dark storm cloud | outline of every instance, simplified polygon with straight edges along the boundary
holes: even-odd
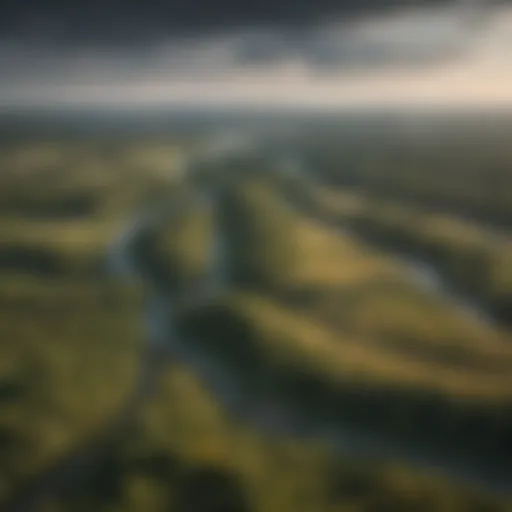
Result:
[[[143,6],[128,2],[116,6],[109,0],[100,5],[98,0],[76,7],[53,0],[37,4],[32,0],[17,4],[6,0],[0,6],[3,31],[0,26],[0,106],[55,103],[66,104],[76,101],[195,101],[204,97],[213,102],[224,96],[271,98],[283,88],[296,95],[295,99],[325,96],[327,102],[340,96],[338,85],[352,74],[365,76],[361,85],[351,87],[349,78],[345,97],[353,97],[357,91],[379,90],[378,74],[445,70],[451,66],[485,62],[495,67],[503,66],[502,48],[510,48],[509,29],[512,25],[504,15],[512,11],[507,9],[487,9],[497,0],[414,0],[414,7],[402,8],[413,0],[359,0],[331,2],[327,0],[284,2],[280,0],[261,0],[258,4],[218,2],[211,0],[182,0],[166,3],[150,0]],[[308,96],[311,84],[325,79],[333,82]],[[505,19],[501,30],[497,20]]]
[[[466,12],[473,1],[480,5],[489,0],[452,0],[448,6],[399,10],[356,17],[335,18],[307,27],[294,24],[289,17],[286,24],[276,26],[240,25],[223,25],[221,31],[199,30],[200,24],[193,25],[198,33],[193,37],[183,37],[184,26],[191,30],[192,25],[184,25],[179,30],[164,33],[152,32],[151,37],[126,39],[114,34],[106,41],[89,33],[89,38],[69,40],[59,44],[54,32],[45,32],[46,39],[41,34],[34,40],[36,32],[25,38],[18,35],[7,40],[0,37],[0,67],[3,71],[0,86],[17,89],[19,85],[49,85],[53,83],[122,83],[144,80],[154,81],[199,78],[208,79],[236,72],[272,70],[289,66],[301,66],[315,73],[334,73],[357,69],[375,70],[379,68],[406,67],[421,67],[459,58],[464,55],[474,34],[460,15]],[[46,3],[46,24],[32,25],[32,29],[50,26],[49,20],[63,19],[69,11],[62,11],[57,18],[50,16],[52,4]],[[355,14],[355,9],[347,10],[349,4],[344,4],[345,13]],[[144,21],[137,34],[143,34]]]
[[[290,27],[298,28],[334,17],[352,17],[365,14],[373,14],[389,9],[407,6],[430,6],[448,4],[449,0],[235,0],[149,0],[145,1],[83,0],[79,2],[59,0],[2,0],[0,10],[0,32],[4,38],[10,37],[72,43],[138,43],[176,35],[205,33],[212,31],[259,26]]]

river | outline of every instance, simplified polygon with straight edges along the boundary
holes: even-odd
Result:
[[[375,425],[355,425],[339,416],[336,421],[330,421],[290,402],[285,392],[277,392],[275,396],[254,396],[244,386],[222,352],[214,353],[203,348],[209,345],[179,333],[176,324],[177,309],[172,291],[164,289],[153,272],[138,260],[137,248],[159,224],[167,222],[179,213],[186,201],[181,201],[174,205],[168,205],[142,212],[131,220],[116,239],[110,252],[111,269],[114,274],[129,279],[138,279],[145,288],[148,295],[144,317],[147,331],[146,348],[140,366],[139,376],[132,393],[103,432],[68,455],[54,466],[21,489],[4,510],[8,512],[27,512],[37,510],[45,496],[57,496],[66,490],[76,487],[103,463],[108,446],[136,421],[139,409],[157,390],[159,375],[168,368],[165,363],[175,359],[190,368],[213,394],[230,412],[271,436],[297,436],[327,439],[340,454],[358,458],[391,458],[442,474],[464,483],[501,493],[510,493],[512,476],[508,470],[495,471],[470,457],[456,456],[443,449],[446,445],[407,439],[398,432],[378,431]],[[222,295],[230,286],[225,239],[221,227],[217,226],[211,253],[211,264],[202,289],[194,293],[198,306],[206,299]],[[440,277],[433,268],[418,262],[409,262],[411,275],[419,285],[453,299],[459,299],[446,290]],[[200,192],[195,200],[216,209],[217,195],[207,192]]]

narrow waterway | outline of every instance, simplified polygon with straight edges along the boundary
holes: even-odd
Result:
[[[309,186],[311,189],[324,186],[317,177],[313,177],[311,173],[298,160],[293,166],[293,176],[301,185],[299,190],[288,191],[284,193],[293,207],[304,214],[310,216],[334,229],[341,230],[365,243],[373,245],[379,250],[402,263],[404,271],[411,281],[428,293],[437,295],[456,309],[463,315],[478,323],[500,329],[503,325],[476,298],[459,290],[446,279],[434,264],[425,259],[383,244],[364,236],[361,232],[350,227],[345,223],[327,216],[319,210],[310,191],[303,189]],[[285,171],[290,174],[289,166]]]

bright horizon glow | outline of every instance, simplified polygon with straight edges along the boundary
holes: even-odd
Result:
[[[416,107],[442,106],[465,107],[512,107],[512,73],[508,71],[480,74],[464,69],[449,69],[434,73],[430,71],[356,76],[347,75],[330,78],[321,78],[298,72],[266,72],[258,74],[242,73],[201,82],[184,80],[171,82],[143,80],[122,84],[59,85],[37,88],[17,88],[8,103],[29,106],[118,106],[129,105],[136,107],[175,106],[221,106],[225,107],[262,106],[317,108],[373,107],[396,105]]]

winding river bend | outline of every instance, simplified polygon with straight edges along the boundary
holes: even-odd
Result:
[[[225,346],[215,346],[213,340],[199,339],[192,333],[181,330],[172,314],[173,300],[172,294],[160,289],[159,282],[143,276],[151,275],[146,268],[132,268],[130,273],[142,276],[145,286],[153,293],[148,305],[147,327],[149,348],[158,352],[164,349],[174,359],[180,360],[190,368],[228,411],[269,435],[284,435],[328,439],[335,450],[353,457],[373,459],[378,458],[399,460],[416,467],[431,470],[462,482],[505,493],[512,491],[512,467],[506,453],[507,439],[497,440],[490,454],[470,446],[464,451],[451,450],[449,446],[450,436],[458,437],[457,430],[444,437],[418,425],[419,432],[410,435],[364,418],[351,418],[349,414],[337,413],[333,415],[331,411],[347,405],[346,392],[314,379],[308,382],[298,369],[296,374],[282,373],[283,382],[295,382],[306,387],[311,384],[312,401],[296,401],[286,386],[279,383],[280,375],[270,392],[258,392],[246,382]],[[206,298],[218,297],[230,288],[229,256],[225,250],[229,246],[223,226],[218,224],[211,253],[211,264],[201,292],[193,295],[198,298],[196,307]],[[118,254],[131,261],[136,241],[157,223],[176,213],[167,209],[147,223],[135,222],[127,243],[117,247],[123,247]],[[358,399],[368,407],[387,412],[392,406],[386,403],[384,397],[371,397],[366,405],[362,394]],[[199,200],[206,201],[212,209],[218,208],[219,195],[202,193]],[[150,380],[154,371],[149,360],[142,374]],[[415,405],[422,417],[429,414],[429,405]],[[258,378],[263,381],[269,373],[263,367]],[[445,293],[440,283],[436,288],[436,293]]]
[[[388,458],[400,460],[420,468],[429,469],[457,480],[502,492],[512,491],[512,470],[498,444],[507,443],[506,439],[498,441],[491,454],[475,450],[470,446],[463,452],[449,450],[450,435],[457,437],[456,431],[444,438],[436,432],[420,429],[419,435],[409,436],[371,421],[351,418],[349,414],[331,414],[331,410],[347,403],[344,389],[332,389],[326,384],[312,380],[313,403],[298,403],[284,386],[277,382],[270,393],[259,393],[246,383],[224,346],[215,346],[212,340],[196,338],[194,334],[181,332],[172,316],[173,297],[159,288],[159,283],[147,277],[149,269],[140,268],[138,272],[143,278],[146,286],[153,293],[148,308],[148,343],[157,350],[166,349],[172,358],[178,359],[191,368],[204,384],[227,410],[270,435],[288,435],[331,440],[333,447],[341,453],[361,458]],[[228,245],[223,227],[218,225],[211,254],[211,263],[202,292],[193,295],[198,298],[197,307],[203,299],[219,296],[230,287],[229,255],[225,253]],[[131,231],[130,243],[124,244],[120,254],[132,258],[126,248],[135,247],[137,238],[144,236],[144,230],[151,228],[152,222],[135,224],[138,228]],[[390,405],[385,403],[385,398],[371,397],[367,405],[386,412]],[[218,207],[218,195],[213,193],[200,196],[214,209]],[[304,384],[304,376],[297,374],[282,375],[284,381]],[[168,211],[153,218],[153,225],[169,216]],[[419,415],[429,414],[428,403]],[[440,283],[436,288],[436,293],[445,293]],[[263,367],[260,380],[265,379],[267,374]],[[149,365],[145,373],[150,376],[153,370]],[[132,274],[138,271],[132,267]],[[364,403],[365,397],[359,399]],[[420,410],[424,405],[418,404]],[[318,406],[321,401],[323,408]]]
[[[159,225],[178,215],[185,205],[185,201],[145,211],[131,220],[115,242],[110,254],[111,269],[114,273],[130,279],[139,279],[149,294],[144,315],[147,330],[146,349],[140,364],[139,377],[130,396],[104,431],[72,453],[19,491],[12,501],[3,509],[7,512],[37,511],[43,499],[49,496],[57,496],[70,489],[78,487],[102,465],[109,448],[137,419],[139,409],[155,392],[160,374],[167,369],[165,361],[178,360],[192,369],[205,385],[228,410],[270,435],[286,435],[327,439],[339,453],[363,459],[390,458],[442,474],[462,483],[470,484],[506,495],[512,491],[512,469],[507,461],[472,452],[469,446],[467,453],[454,453],[446,448],[446,439],[439,440],[436,433],[423,432],[421,436],[406,437],[400,432],[382,428],[374,422],[354,421],[342,413],[331,415],[327,411],[344,401],[343,391],[316,384],[315,388],[319,395],[317,401],[325,401],[324,396],[329,395],[329,402],[324,409],[294,402],[285,390],[276,389],[275,395],[254,395],[239,378],[239,373],[223,352],[209,347],[208,340],[198,340],[178,328],[176,298],[173,291],[165,288],[152,267],[139,260],[138,248],[148,240]],[[198,307],[207,298],[221,295],[229,286],[229,268],[222,226],[218,226],[211,254],[211,265],[201,290],[196,294]],[[217,195],[198,193],[195,200],[209,203],[212,208],[217,207]],[[385,410],[389,404],[373,402]]]

